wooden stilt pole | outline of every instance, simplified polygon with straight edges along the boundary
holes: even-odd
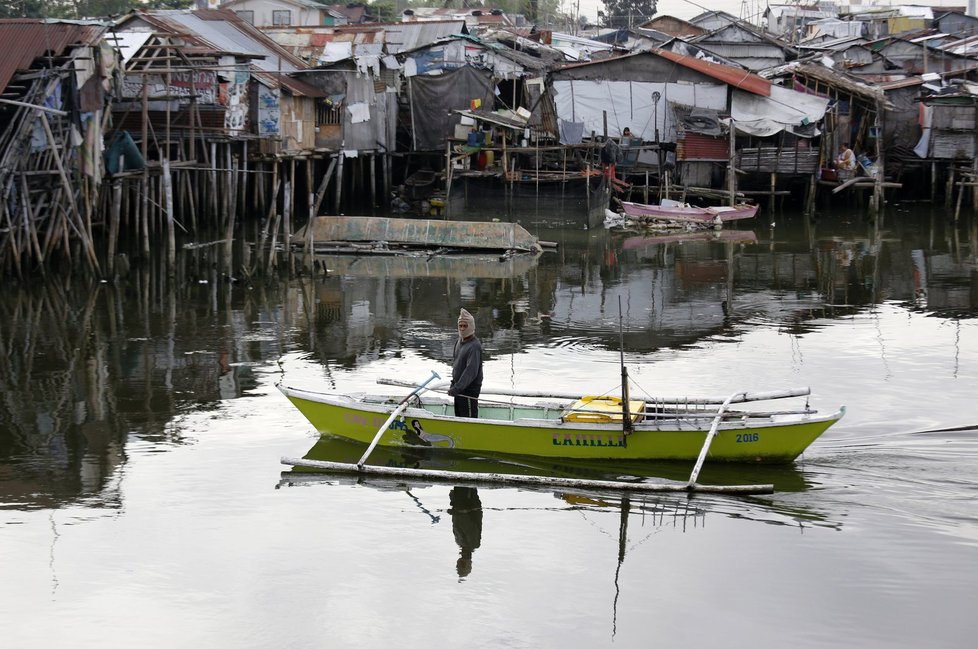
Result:
[[[316,197],[313,188],[313,159],[307,158],[305,163],[306,175],[307,207],[307,213],[306,234],[304,244],[304,254],[311,272],[312,268],[312,258],[311,258],[313,238],[313,230],[312,223],[315,216],[315,209]]]
[[[110,278],[114,277],[115,269],[115,261],[117,241],[120,224],[120,213],[122,198],[122,179],[116,179],[112,181],[111,192],[112,198],[110,208],[107,253],[107,273]]]
[[[373,208],[376,209],[379,205],[377,198],[376,167],[376,155],[373,153],[368,153],[370,188],[371,200]]]
[[[736,128],[732,117],[730,121],[729,138],[729,155],[728,178],[729,205],[734,206],[736,202],[736,175],[735,158],[736,152],[735,148],[736,134]]]
[[[334,207],[334,214],[340,215],[340,209],[344,176],[345,156],[341,150],[338,154],[337,179]]]
[[[317,191],[315,200],[310,218],[314,218],[319,215],[319,211],[329,184],[330,179],[337,165],[337,157],[334,155],[330,157],[330,161],[326,171],[321,180],[319,188]]]
[[[239,177],[238,170],[238,160],[234,157],[231,161],[231,170],[230,179],[231,185],[228,190],[230,204],[226,221],[226,227],[224,235],[224,270],[225,274],[228,278],[232,277],[233,269],[233,262],[232,264],[234,232],[236,222],[238,186],[237,185]]]
[[[175,241],[174,203],[173,199],[172,182],[170,171],[169,160],[164,156],[161,162],[162,165],[166,212],[167,238],[167,263],[168,273],[170,277],[174,276],[176,267],[175,252],[176,248]]]

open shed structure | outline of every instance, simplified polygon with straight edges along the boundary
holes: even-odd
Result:
[[[102,133],[106,127],[106,106],[115,88],[116,57],[113,49],[102,40],[107,26],[101,23],[15,19],[0,21],[0,268],[21,275],[46,260],[81,258],[94,269],[100,267],[93,241],[93,221],[97,220],[104,170],[101,154]]]

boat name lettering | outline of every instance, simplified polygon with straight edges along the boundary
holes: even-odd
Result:
[[[624,435],[605,435],[587,434],[553,433],[552,445],[557,446],[570,446],[607,447],[625,447]]]
[[[349,425],[365,427],[369,427],[375,430],[384,424],[386,418],[377,416],[371,417],[356,413],[350,413],[348,412],[343,414],[344,423]],[[403,431],[407,430],[406,424],[402,421],[396,420],[390,424],[389,428]]]
[[[759,441],[759,433],[755,432],[749,433],[740,433],[736,434],[736,443],[746,443],[755,442]]]

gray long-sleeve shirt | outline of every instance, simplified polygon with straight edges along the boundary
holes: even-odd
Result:
[[[451,387],[451,394],[458,394],[464,393],[468,396],[478,396],[481,390],[483,379],[482,349],[481,342],[475,335],[456,341],[453,353],[453,367]]]

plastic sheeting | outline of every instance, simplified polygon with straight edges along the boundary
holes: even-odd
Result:
[[[452,111],[469,109],[471,100],[480,99],[484,106],[492,106],[495,87],[489,71],[466,66],[439,76],[417,76],[410,78],[408,90],[414,130],[414,150],[441,150],[446,140],[454,136],[455,125],[460,122],[460,117]]]
[[[828,105],[828,99],[782,87],[771,85],[771,97],[764,97],[734,89],[732,100],[731,115],[738,131],[761,137],[771,136],[785,130],[792,132],[801,137],[811,137],[819,133],[807,126],[822,119]]]
[[[629,127],[633,136],[648,141],[654,141],[657,126],[662,141],[675,141],[675,127],[669,106],[669,101],[705,108],[726,110],[727,88],[726,84],[691,84],[596,80],[567,80],[554,82],[556,111],[560,119],[569,122],[584,123],[584,134],[604,134],[604,113],[607,112],[608,136],[619,137],[625,127]],[[653,101],[653,93],[658,93],[658,102]]]
[[[361,150],[372,150],[381,149],[392,150],[395,140],[396,118],[397,111],[395,95],[390,91],[377,92],[373,77],[348,74],[346,78],[346,103],[347,109],[343,111],[343,131],[345,148]]]
[[[726,111],[728,86],[724,84],[696,83],[692,84],[596,80],[568,80],[554,82],[556,110],[561,121],[584,123],[584,132],[602,134],[604,129],[604,113],[607,112],[609,136],[618,137],[625,127],[629,127],[633,135],[648,141],[654,140],[656,126],[663,141],[675,141],[675,128],[669,102],[722,112]],[[771,97],[765,97],[733,89],[731,112],[738,130],[762,137],[772,135],[787,129],[805,138],[818,133],[808,126],[822,119],[828,104],[827,99],[777,86],[771,86]],[[657,105],[652,99],[654,92],[660,93]]]

